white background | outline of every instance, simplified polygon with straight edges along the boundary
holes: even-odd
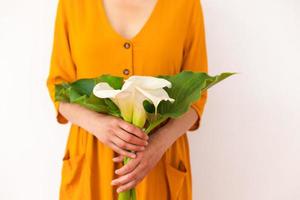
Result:
[[[200,130],[190,134],[193,177],[194,200],[300,200],[300,48],[300,2],[296,0],[202,0],[205,17],[210,73],[214,74],[224,71],[235,71],[240,73],[210,90]],[[61,161],[68,132],[68,125],[64,126],[56,124],[54,109],[48,95],[45,82],[48,74],[52,44],[54,18],[56,11],[57,1],[34,0],[0,0],[0,126],[0,200],[50,200],[57,199],[60,180]]]

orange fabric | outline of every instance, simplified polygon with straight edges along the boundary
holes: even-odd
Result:
[[[64,124],[69,121],[58,112],[59,102],[54,102],[54,87],[57,83],[74,81],[81,78],[90,78],[105,74],[120,76],[127,78],[132,75],[148,75],[152,76],[178,73],[183,70],[202,71],[207,73],[207,62],[203,16],[199,0],[158,0],[151,16],[138,34],[130,40],[126,39],[116,32],[110,24],[100,0],[59,0],[55,24],[55,28],[50,70],[47,82],[49,92],[57,113],[57,122]],[[67,200],[109,200],[116,199],[116,192],[109,182],[115,177],[114,170],[121,165],[111,162],[115,154],[111,149],[100,142],[91,134],[72,123],[70,130],[68,140],[63,158],[62,176],[60,190],[60,199]],[[177,199],[188,200],[192,199],[191,172],[187,135],[184,134],[167,150],[157,165],[144,179],[137,187],[137,200],[158,200]],[[203,93],[200,100],[192,104],[198,115],[198,120],[189,130],[195,130],[199,128],[201,117],[208,94]],[[124,46],[125,42],[130,44],[129,49]],[[124,69],[128,69],[130,74],[123,73]]]

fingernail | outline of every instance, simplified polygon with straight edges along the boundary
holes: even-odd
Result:
[[[145,147],[141,147],[142,152],[144,149],[145,151]]]
[[[116,182],[112,181],[111,184],[111,185],[115,185]]]
[[[146,145],[150,144],[146,141],[145,145]]]
[[[121,189],[117,189],[117,193],[119,193],[123,191]]]
[[[115,170],[115,173],[118,174],[119,172],[119,170]]]

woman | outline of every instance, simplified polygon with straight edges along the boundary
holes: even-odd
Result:
[[[176,74],[183,70],[202,71],[207,73],[207,63],[203,17],[199,0],[81,0],[59,0],[55,24],[54,38],[50,70],[47,82],[48,90],[57,110],[57,122],[64,124],[68,122],[72,123],[63,159],[62,176],[60,190],[60,199],[69,200],[108,200],[117,199],[117,193],[136,187],[138,200],[158,200],[177,199],[188,200],[192,199],[191,171],[189,155],[189,147],[186,132],[198,130],[207,95],[203,93],[201,99],[193,104],[190,110],[183,116],[177,119],[171,120],[159,128],[149,137],[145,135],[143,131],[124,121],[115,117],[93,112],[77,105],[54,101],[54,85],[63,81],[69,82],[82,78],[90,78],[105,74],[120,76],[127,78],[132,75],[146,75],[153,76],[165,74]],[[124,155],[134,158],[129,164],[123,167],[121,162]],[[136,152],[132,154],[129,150]]]

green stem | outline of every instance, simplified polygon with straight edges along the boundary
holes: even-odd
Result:
[[[136,200],[136,193],[134,188],[120,193],[119,192],[118,199],[119,200]],[[123,162],[125,166],[131,159],[132,161],[132,158],[126,157],[124,157]]]
[[[136,200],[136,190],[134,189],[131,190],[132,194],[132,200]]]
[[[160,119],[156,120],[152,123],[150,123],[150,124],[146,129],[144,132],[147,134],[148,134],[155,128],[163,122],[169,118],[167,117],[161,117]]]
[[[118,200],[131,200],[131,190],[127,190],[129,191],[122,192],[118,194]]]

